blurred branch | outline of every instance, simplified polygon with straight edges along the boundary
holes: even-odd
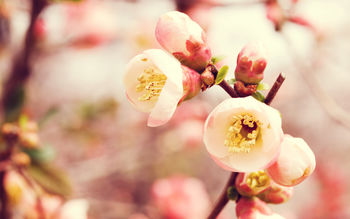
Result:
[[[24,46],[21,52],[15,57],[11,71],[8,79],[4,86],[4,89],[2,93],[2,105],[4,113],[5,121],[15,121],[19,116],[24,99],[24,85],[28,78],[29,78],[30,72],[29,60],[31,52],[34,46],[34,39],[33,32],[35,20],[46,5],[46,0],[32,0],[32,5],[30,17],[30,23],[28,29],[26,33],[24,42]],[[4,182],[6,171],[0,171],[0,195],[1,203],[0,218],[6,219],[10,218],[10,213],[7,208],[8,201],[6,192]],[[14,140],[15,135],[12,135],[11,138],[5,139],[6,143],[7,143],[4,154],[3,153],[1,157],[1,161],[5,161],[10,159],[16,142]],[[4,135],[4,129],[2,134]],[[12,134],[11,132],[6,134]]]
[[[24,101],[24,87],[26,82],[30,75],[30,56],[34,47],[34,37],[33,32],[35,21],[43,9],[47,4],[45,0],[32,0],[32,5],[30,17],[30,23],[27,31],[25,36],[23,49],[21,51],[15,58],[13,64],[12,69],[6,83],[5,82],[4,89],[2,95],[2,105],[4,112],[6,121],[13,121],[17,119]]]
[[[264,3],[268,1],[269,0],[245,0],[225,2],[220,2],[209,0],[174,0],[176,5],[176,8],[178,11],[185,12],[194,6],[198,5],[210,7],[215,7],[234,6],[241,6],[257,4]]]
[[[332,120],[346,128],[350,130],[350,113],[345,110],[340,106],[336,102],[329,94],[328,92],[324,90],[314,74],[315,70],[318,66],[317,64],[318,58],[314,56],[319,54],[315,49],[314,55],[309,65],[301,59],[292,44],[288,39],[286,35],[282,34],[285,40],[288,47],[292,54],[292,58],[298,71],[304,79],[304,81],[309,88],[312,94],[317,101],[326,113]],[[318,48],[319,40],[316,45],[316,48]]]

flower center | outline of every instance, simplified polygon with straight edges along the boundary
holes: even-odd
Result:
[[[224,144],[224,145],[228,147],[229,152],[244,152],[248,153],[255,144],[259,136],[261,123],[257,120],[251,114],[245,113],[244,114],[236,115],[235,114],[233,123],[229,126]]]
[[[136,91],[139,92],[144,92],[144,94],[138,98],[141,101],[145,101],[152,100],[152,99],[156,100],[159,96],[163,87],[164,87],[167,77],[157,69],[150,67],[145,69],[144,69],[143,73],[141,73],[137,79],[139,83],[136,87]]]
[[[270,180],[268,176],[265,171],[261,170],[263,171],[259,171],[250,173],[246,180],[246,182],[250,188],[263,187],[269,184]]]

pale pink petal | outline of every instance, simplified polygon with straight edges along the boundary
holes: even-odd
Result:
[[[148,50],[144,52],[167,77],[167,80],[158,99],[158,100],[151,112],[149,118],[147,125],[151,127],[158,126],[163,124],[167,122],[172,116],[176,109],[177,105],[179,101],[183,96],[183,92],[182,77],[183,77],[181,65],[176,59],[170,58],[170,55],[161,50],[152,49],[154,50]]]

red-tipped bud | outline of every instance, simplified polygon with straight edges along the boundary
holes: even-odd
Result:
[[[261,44],[249,44],[243,48],[239,54],[237,60],[237,65],[235,71],[235,76],[237,81],[241,81],[247,84],[257,84],[262,80],[264,76],[263,73],[265,69],[267,64],[265,52]]]

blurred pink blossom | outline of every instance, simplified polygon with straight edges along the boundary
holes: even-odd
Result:
[[[96,46],[114,39],[117,35],[117,28],[115,16],[104,4],[95,2],[88,1],[76,3],[68,2],[51,5],[44,10],[36,22],[34,28],[34,33],[38,41],[41,46],[47,48],[66,45],[70,45],[78,47],[89,47]]]
[[[313,200],[311,204],[305,206],[299,214],[303,217],[313,219],[325,218],[329,219],[348,218],[350,217],[348,210],[348,205],[346,202],[346,194],[348,194],[348,183],[345,175],[338,166],[331,162],[328,158],[322,162],[319,161],[314,174],[316,180],[319,185],[319,189],[317,195]]]
[[[201,219],[206,217],[208,212],[210,209],[210,204],[208,195],[202,182],[197,179],[189,177],[177,176],[173,176],[168,178],[162,179],[155,181],[152,187],[152,196],[154,200],[156,206],[160,211],[164,218],[171,219]]]

